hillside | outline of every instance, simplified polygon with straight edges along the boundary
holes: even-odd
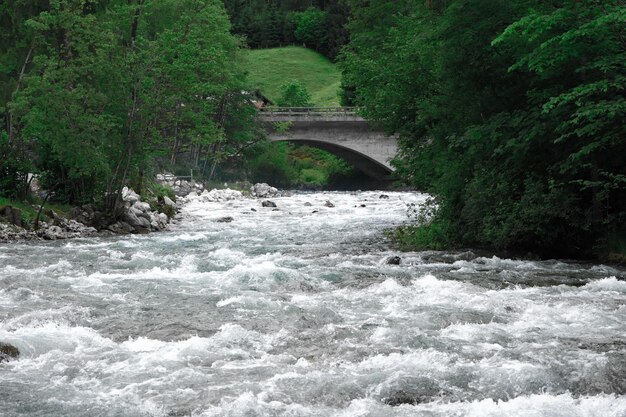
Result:
[[[251,50],[247,51],[246,64],[251,86],[260,89],[271,101],[276,101],[280,95],[280,86],[287,81],[298,80],[306,86],[316,106],[339,106],[339,99],[338,95],[341,77],[340,71],[329,59],[314,51],[301,47],[289,46],[291,47]]]

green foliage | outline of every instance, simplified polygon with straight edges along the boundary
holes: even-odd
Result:
[[[304,85],[311,95],[311,101],[316,106],[339,106],[338,92],[341,80],[341,74],[337,67],[325,57],[311,50],[300,47],[286,47],[273,49],[253,50],[247,51],[246,58],[246,68],[250,85],[261,90],[264,94],[274,102],[278,102],[281,92],[281,86],[288,80],[295,80]]]
[[[449,241],[446,237],[446,226],[436,221],[426,225],[416,226],[403,226],[393,230],[389,235],[393,240],[399,244],[401,250],[409,251],[418,250],[441,250],[450,249],[451,245]]]
[[[32,164],[25,154],[21,152],[9,143],[8,133],[4,131],[0,131],[0,164],[0,196],[4,196],[14,198],[23,198],[27,187],[27,173],[32,171]]]
[[[318,188],[326,186],[336,177],[348,174],[352,169],[346,162],[325,151],[316,148],[305,146],[292,146],[289,154],[291,162],[298,173],[294,186],[314,187]]]
[[[263,142],[250,149],[250,155],[246,163],[246,170],[248,178],[254,182],[266,182],[275,186],[286,188],[292,187],[321,188],[327,185],[336,177],[349,174],[352,169],[346,162],[325,151],[305,146],[297,146],[282,142],[273,143]]]
[[[293,122],[287,121],[283,122],[274,122],[273,125],[274,130],[279,133],[288,133],[291,128],[292,128],[293,124]]]
[[[173,190],[169,187],[156,182],[151,182],[147,187],[147,191],[157,200],[161,199],[166,196],[172,200],[172,201],[176,201],[176,196]]]
[[[477,0],[454,0],[446,2],[384,1],[367,4],[354,0],[351,39],[343,59],[344,84],[357,104],[365,107],[364,114],[401,137],[397,172],[410,183],[437,196],[440,210],[431,224],[406,234],[418,247],[441,246],[441,241],[450,246],[472,246],[529,251],[546,256],[587,256],[610,234],[625,236],[626,188],[626,150],[625,101],[626,47],[622,38],[626,9],[621,1],[564,1],[553,4],[531,0],[516,2]]]
[[[314,7],[311,7],[303,12],[293,14],[293,18],[296,28],[294,34],[297,40],[310,47],[317,50],[325,43],[326,39],[327,14],[323,11]]]
[[[323,171],[317,169],[309,168],[305,168],[300,171],[298,178],[298,183],[305,185],[312,186],[320,186],[325,185],[328,178]]]
[[[281,95],[277,102],[278,106],[287,107],[308,107],[312,106],[311,97],[308,91],[304,85],[297,81],[293,81],[285,83],[281,87]]]
[[[173,165],[182,153],[192,164],[211,176],[221,162],[235,155],[257,137],[258,128],[254,126],[255,110],[244,93],[245,81],[239,39],[230,34],[231,27],[222,2],[218,0],[101,1],[56,0],[28,5],[20,1],[0,5],[0,38],[9,42],[0,46],[2,90],[2,111],[6,125],[0,132],[0,194],[17,196],[25,188],[27,172],[39,172],[43,187],[53,191],[55,199],[72,203],[101,202],[111,212],[115,211],[122,185],[129,184],[140,190],[144,188],[143,179],[151,173],[154,161],[168,159]]]
[[[22,225],[30,229],[33,225],[41,203],[38,199],[35,201],[19,199],[15,199],[0,197],[0,221],[2,221],[2,212],[4,207],[11,206],[20,210],[21,212],[21,217]],[[46,203],[44,212],[49,213],[50,209],[62,216],[68,216],[70,212],[71,208],[69,205],[65,204]]]
[[[170,218],[174,216],[176,212],[176,208],[168,205],[164,203],[163,197],[167,197],[176,202],[176,197],[174,192],[170,187],[162,185],[152,180],[146,184],[145,189],[141,190],[142,201],[148,202],[150,205],[152,210],[166,214]]]
[[[246,162],[246,166],[247,176],[254,182],[265,182],[278,187],[289,187],[292,183],[292,179],[298,175],[289,160],[289,146],[286,142],[278,143],[263,142],[256,145],[250,152],[250,157]]]
[[[335,59],[338,55],[341,47],[346,43],[348,36],[345,26],[349,16],[349,10],[345,1],[300,0],[225,0],[225,5],[232,19],[234,32],[244,36],[250,48],[271,48],[294,44],[298,42],[303,43],[330,58]]]

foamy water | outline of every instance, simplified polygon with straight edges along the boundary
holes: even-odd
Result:
[[[139,236],[85,239],[45,243],[0,245],[0,341],[19,347],[21,359],[0,364],[0,416],[468,416],[573,416],[626,417],[626,271],[607,266],[556,261],[524,261],[479,256],[469,252],[426,252],[401,254],[401,265],[388,265],[386,259],[397,254],[383,236],[384,229],[407,222],[407,208],[424,200],[422,194],[388,193],[390,199],[379,199],[379,192],[298,194],[274,199],[280,209],[262,208],[259,200],[246,199],[219,203],[190,202],[170,232]],[[223,216],[233,216],[232,223],[216,222]],[[332,209],[323,204],[329,199],[336,205]]]

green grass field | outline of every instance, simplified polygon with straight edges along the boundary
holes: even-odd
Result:
[[[338,94],[340,86],[341,74],[339,70],[329,59],[314,51],[301,47],[289,46],[291,47],[251,50],[246,52],[248,79],[251,87],[260,89],[262,93],[275,102],[279,98],[281,85],[289,81],[297,80],[304,84],[311,95],[314,106],[339,106],[339,99]]]

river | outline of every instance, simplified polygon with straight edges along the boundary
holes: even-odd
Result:
[[[217,203],[190,202],[183,208],[180,220],[169,231],[149,235],[0,245],[0,340],[19,347],[21,358],[0,364],[0,415],[5,416],[423,416],[499,416],[626,417],[626,272],[608,266],[558,261],[522,261],[458,252],[397,253],[383,236],[384,229],[407,222],[407,208],[424,200],[424,195],[394,192],[381,200],[379,192],[301,194],[273,199],[279,209],[262,208],[259,200],[246,199]],[[395,254],[403,258],[399,266],[386,263]],[[235,218],[230,224],[215,221],[225,215]],[[336,207],[324,206],[329,199]]]

